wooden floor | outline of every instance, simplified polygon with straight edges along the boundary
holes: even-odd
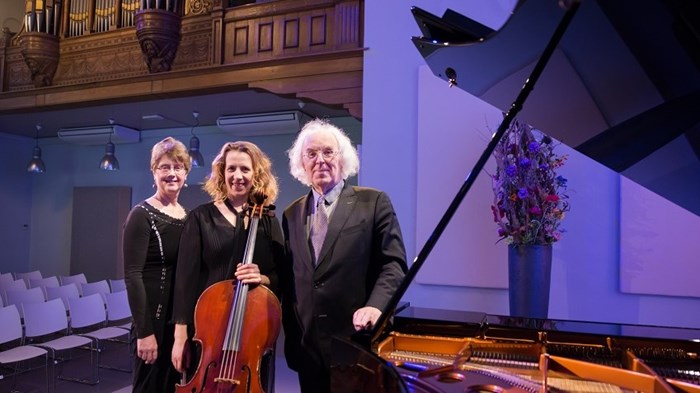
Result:
[[[131,393],[131,382],[132,376],[131,372],[120,371],[104,368],[99,368],[99,382],[93,385],[57,379],[54,393]],[[11,376],[0,380],[0,393],[9,393],[13,392],[32,393],[46,392],[46,381],[43,366],[42,369],[26,372],[18,376],[14,381]],[[276,358],[275,393],[298,393],[299,389],[296,374],[287,368],[283,355]],[[124,345],[110,343],[101,354],[101,363],[127,369],[130,368],[130,358]],[[57,372],[62,371],[65,375],[85,377],[90,377],[90,358],[76,353],[78,357],[66,362],[62,369],[56,368]]]

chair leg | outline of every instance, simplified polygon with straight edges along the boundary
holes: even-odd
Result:
[[[92,372],[92,376],[91,379],[87,379],[78,377],[70,377],[64,376],[62,371],[63,369],[64,361],[60,363],[61,367],[61,371],[57,378],[58,379],[75,382],[91,385],[95,385],[99,383],[99,371],[98,367],[99,357],[99,352],[95,346],[93,341],[88,349],[90,353],[90,360]]]

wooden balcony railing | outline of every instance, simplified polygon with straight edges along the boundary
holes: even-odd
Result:
[[[363,38],[363,0],[282,0],[228,7],[229,0],[29,0],[23,29],[15,35],[6,30],[0,38],[0,111],[26,111],[129,100],[147,100],[153,97],[182,96],[248,88],[265,90],[278,94],[310,99],[335,107],[344,107],[355,117],[361,118]]]

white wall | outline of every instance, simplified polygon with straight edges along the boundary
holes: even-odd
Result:
[[[410,6],[415,5],[440,16],[447,6],[492,27],[498,27],[503,21],[502,9],[508,9],[510,1],[495,2],[446,0],[442,1],[418,0],[409,4],[399,1],[365,2],[365,59],[364,68],[362,184],[384,189],[390,196],[398,213],[410,261],[416,256],[486,145],[492,131],[497,128],[500,111],[457,89],[449,90],[444,82],[431,75],[424,76],[425,62],[410,41],[410,36],[419,36],[420,32],[410,12]],[[644,324],[700,327],[700,314],[692,312],[700,307],[700,299],[688,297],[633,295],[620,292],[620,196],[620,176],[563,145],[559,151],[571,157],[561,172],[569,181],[572,210],[562,224],[568,231],[554,249],[550,311],[550,318]],[[487,173],[482,173],[433,251],[403,300],[419,306],[503,314],[508,313],[506,253],[504,243],[496,244],[496,225],[491,221],[489,204],[492,197]]]

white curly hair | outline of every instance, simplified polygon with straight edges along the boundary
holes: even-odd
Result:
[[[302,128],[292,146],[288,151],[290,174],[304,185],[311,186],[311,181],[306,172],[303,165],[303,148],[306,141],[310,136],[320,133],[330,133],[336,140],[339,148],[338,157],[340,163],[341,177],[344,181],[349,177],[357,174],[359,167],[359,156],[350,139],[344,131],[327,120],[316,118],[306,123]]]

